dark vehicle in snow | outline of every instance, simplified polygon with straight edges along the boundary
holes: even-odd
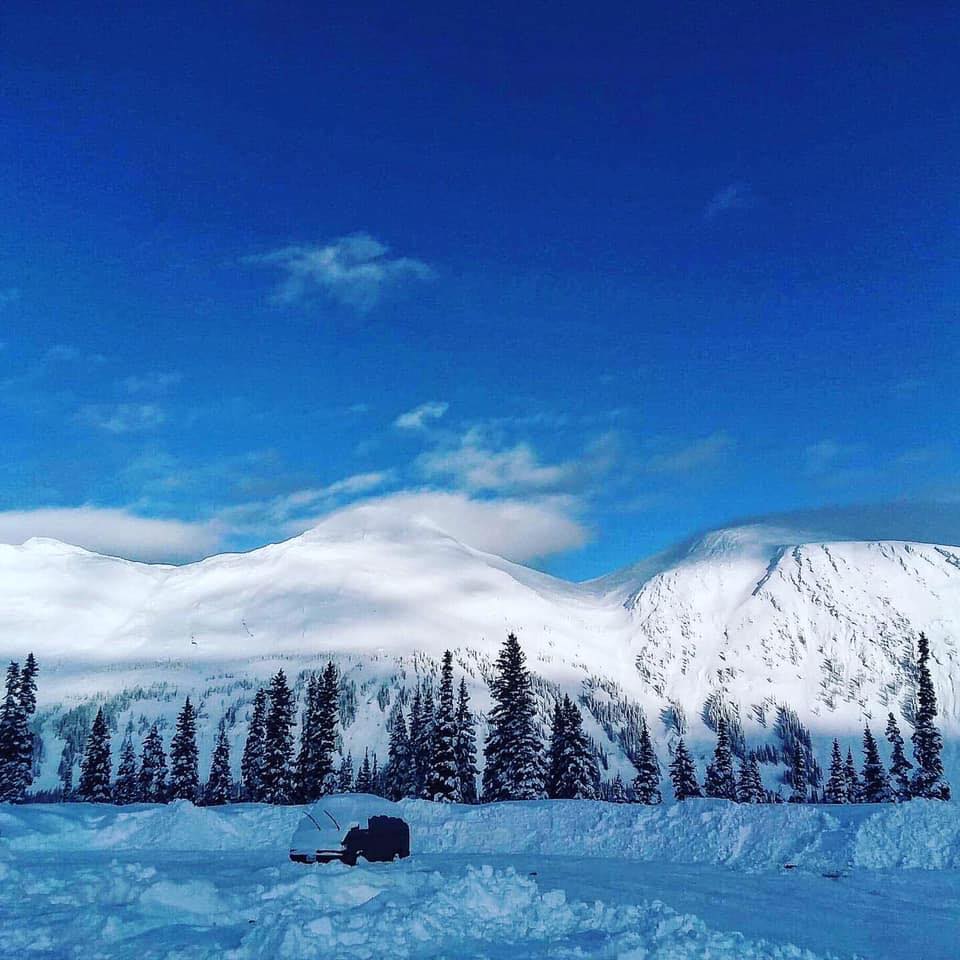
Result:
[[[398,806],[377,796],[358,794],[346,794],[327,797],[316,803],[306,812],[291,841],[290,860],[302,863],[325,863],[337,860],[353,867],[361,857],[370,862],[387,862],[408,857],[410,853],[410,832],[407,824],[400,815]]]

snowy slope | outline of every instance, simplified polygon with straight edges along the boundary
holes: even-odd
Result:
[[[853,735],[868,719],[879,727],[890,710],[909,718],[914,687],[912,641],[920,628],[930,635],[944,731],[956,738],[960,724],[960,548],[900,542],[805,542],[803,534],[759,525],[722,530],[612,576],[585,584],[567,583],[466,546],[425,521],[377,506],[342,511],[301,537],[240,555],[225,555],[178,567],[131,563],[41,539],[0,549],[0,656],[19,658],[32,648],[42,663],[40,698],[48,745],[43,781],[50,783],[62,744],[53,733],[64,710],[100,693],[108,697],[121,725],[131,721],[136,736],[155,715],[170,719],[186,692],[203,702],[210,729],[227,712],[235,741],[242,739],[246,710],[256,684],[282,664],[293,678],[332,654],[352,684],[346,747],[383,749],[390,706],[422,676],[433,676],[442,650],[453,648],[480,711],[487,707],[485,676],[507,630],[517,631],[547,700],[558,689],[591,693],[587,728],[618,765],[617,731],[639,706],[663,745],[673,728],[658,721],[667,706],[684,715],[691,739],[710,739],[700,717],[708,701],[718,698],[739,714],[747,737],[769,738],[779,704],[790,705],[816,736]]]

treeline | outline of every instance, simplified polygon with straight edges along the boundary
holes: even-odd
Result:
[[[121,742],[115,779],[109,725],[100,707],[84,744],[79,781],[74,789],[71,763],[61,763],[61,798],[121,804],[185,799],[204,804],[221,804],[241,800],[279,804],[311,802],[326,794],[352,791],[378,794],[394,800],[410,797],[442,802],[472,803],[522,799],[591,799],[652,804],[661,803],[661,768],[644,720],[630,754],[637,773],[628,786],[619,774],[611,781],[601,781],[596,749],[584,731],[581,710],[569,696],[555,699],[546,749],[539,722],[533,679],[516,636],[509,634],[494,666],[482,781],[478,785],[477,738],[465,679],[454,685],[452,653],[444,653],[436,699],[432,687],[417,685],[406,716],[400,699],[391,716],[388,754],[384,764],[367,748],[355,774],[350,752],[338,759],[340,680],[334,663],[307,678],[297,742],[297,700],[282,669],[255,696],[240,765],[240,782],[233,778],[226,717],[222,717],[206,780],[200,778],[196,711],[188,696],[179,714],[167,754],[158,723],[149,727],[138,758],[129,731]],[[944,777],[927,638],[920,633],[917,672],[918,701],[912,737],[915,765],[906,758],[903,738],[891,712],[884,732],[891,746],[891,769],[884,767],[871,729],[864,728],[860,769],[849,746],[844,759],[839,742],[834,740],[828,781],[821,788],[807,735],[794,736],[786,777],[792,803],[884,802],[918,797],[947,800],[951,791]],[[759,765],[770,758],[764,748],[748,751],[739,732],[735,743],[724,711],[717,711],[715,750],[701,787],[694,761],[681,735],[672,754],[668,773],[676,800],[706,796],[744,803],[779,803],[785,800],[780,789],[765,789]],[[7,670],[6,693],[0,718],[0,800],[22,800],[33,779],[33,739],[28,722],[36,707],[37,662],[31,653],[22,670],[13,662]]]

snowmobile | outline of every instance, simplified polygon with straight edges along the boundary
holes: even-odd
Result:
[[[342,794],[323,798],[307,810],[291,841],[290,860],[307,864],[339,861],[353,867],[361,857],[369,862],[388,862],[408,857],[410,853],[410,833],[408,825],[399,814],[398,805],[379,797],[363,794]]]

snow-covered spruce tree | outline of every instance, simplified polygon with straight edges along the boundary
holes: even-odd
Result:
[[[32,740],[27,723],[27,714],[21,699],[21,674],[18,662],[11,662],[7,670],[4,702],[0,712],[0,801],[20,801],[32,781]]]
[[[833,804],[848,803],[847,781],[844,768],[843,760],[838,740],[834,738],[832,748],[829,778],[825,786],[825,802]]]
[[[795,746],[790,771],[791,793],[788,799],[789,803],[806,803],[809,799],[809,778],[807,766],[806,754],[802,744],[798,741]]]
[[[109,730],[102,708],[99,708],[86,741],[84,755],[81,765],[81,774],[78,786],[78,795],[81,800],[88,802],[108,803],[112,800],[111,785],[111,759]]]
[[[619,770],[609,786],[609,801],[616,804],[624,804],[629,802],[625,785]]]
[[[357,774],[355,788],[355,792],[368,794],[372,792],[373,781],[371,765],[369,755],[369,751],[365,748],[364,757]]]
[[[140,798],[142,802],[164,803],[168,800],[167,765],[162,738],[156,723],[154,723],[143,742],[140,767]]]
[[[209,805],[223,805],[231,802],[233,795],[233,784],[230,763],[230,748],[225,723],[222,718],[219,725],[217,742],[212,756],[210,774],[204,793],[204,802]]]
[[[294,799],[293,778],[293,730],[295,714],[295,704],[282,667],[272,679],[268,691],[268,710],[265,724],[264,741],[263,800],[268,803],[277,804],[289,803]]]
[[[196,740],[196,713],[188,696],[177,718],[175,732],[172,738],[170,749],[170,771],[169,794],[171,799],[182,799],[196,802],[199,797],[200,782],[198,763],[198,752]]]
[[[461,802],[469,804],[477,804],[477,760],[475,723],[472,713],[465,679],[461,678],[459,687],[455,718],[457,731],[457,737],[455,750],[457,773]]]
[[[411,769],[412,797],[419,797],[422,785],[422,774],[421,759],[418,752],[418,746],[423,740],[423,700],[419,683],[415,689],[411,703],[408,733],[408,739]]]
[[[241,762],[241,776],[245,799],[255,802],[263,801],[264,783],[265,733],[267,709],[267,691],[261,687],[254,698],[252,715],[248,727],[248,731]]]
[[[38,672],[38,664],[32,652],[29,652],[20,675],[19,699],[28,719],[35,713],[37,704],[36,699],[37,686],[36,679]]]
[[[915,797],[947,801],[951,795],[950,788],[945,778],[941,755],[943,744],[942,736],[936,725],[937,702],[929,666],[929,642],[925,634],[921,632],[918,638],[918,657],[917,708],[914,724],[913,742],[916,767],[911,784],[911,794]]]
[[[60,783],[60,797],[63,802],[69,801],[73,795],[73,771],[75,759],[74,749],[72,743],[68,742],[64,746],[58,768],[58,775]]]
[[[394,714],[390,734],[387,764],[383,773],[384,789],[386,797],[395,801],[414,795],[413,773],[411,763],[410,747],[406,724],[402,709],[399,705]]]
[[[869,727],[865,726],[863,740],[864,763],[862,781],[862,801],[866,803],[876,803],[889,802],[892,798],[886,771],[880,757],[876,741]]]
[[[582,728],[582,714],[577,706],[567,694],[558,706],[562,717],[558,762],[553,797],[561,799],[596,799],[599,785],[599,770],[591,745]]]
[[[859,777],[853,757],[851,748],[849,746],[844,766],[844,777],[846,784],[847,803],[859,803],[861,800],[861,794],[862,790]]]
[[[129,733],[128,733],[122,742],[116,780],[114,787],[114,802],[119,805],[125,805],[140,802],[140,785],[136,754]]]
[[[679,801],[703,796],[697,779],[695,764],[685,745],[682,736],[678,742],[670,766],[670,773],[675,799]]]
[[[415,767],[417,779],[417,797],[427,798],[428,778],[431,765],[434,740],[435,707],[431,688],[427,687],[422,693],[421,698],[420,720],[415,737],[410,737],[415,760]]]
[[[300,745],[295,767],[296,791],[298,802],[305,803],[313,802],[320,796],[323,782],[318,769],[319,694],[320,690],[320,680],[314,672],[307,681],[300,733]]]
[[[321,786],[321,792],[330,786],[335,775],[334,756],[336,749],[339,714],[339,703],[340,681],[337,669],[331,660],[324,669],[319,688],[317,731],[317,778]]]
[[[354,787],[353,760],[350,751],[343,757],[337,773],[337,793],[349,793],[353,791]]]
[[[456,803],[461,801],[460,788],[456,758],[457,731],[453,685],[452,653],[447,649],[442,658],[440,687],[433,728],[433,739],[426,786],[426,798],[438,802]]]
[[[741,762],[740,773],[737,784],[737,799],[739,803],[754,804],[767,803],[767,795],[761,777],[758,760],[755,754],[750,751]]]
[[[548,798],[559,798],[560,783],[563,763],[565,756],[564,746],[565,728],[565,714],[563,708],[562,700],[556,699],[551,717],[551,729],[547,755],[545,782],[545,791]]]
[[[648,725],[644,723],[640,733],[639,745],[636,761],[637,775],[632,783],[636,802],[650,805],[662,803],[662,795],[660,789],[661,769],[649,734]]]
[[[713,760],[708,764],[706,774],[704,786],[704,792],[707,797],[736,800],[736,785],[731,748],[725,719],[722,715],[717,718],[716,728],[717,738]]]
[[[510,633],[502,647],[495,665],[496,672],[490,687],[493,705],[488,716],[489,731],[484,750],[486,763],[483,775],[483,797],[485,801],[520,799],[541,799],[544,795],[544,771],[542,757],[543,746],[536,726],[536,708],[530,675],[525,665],[525,657],[516,636]]]
[[[891,787],[897,800],[902,801],[910,799],[910,771],[914,765],[905,757],[904,741],[894,715],[891,711],[888,716],[885,733],[887,739],[891,746],[891,765],[890,769]]]

